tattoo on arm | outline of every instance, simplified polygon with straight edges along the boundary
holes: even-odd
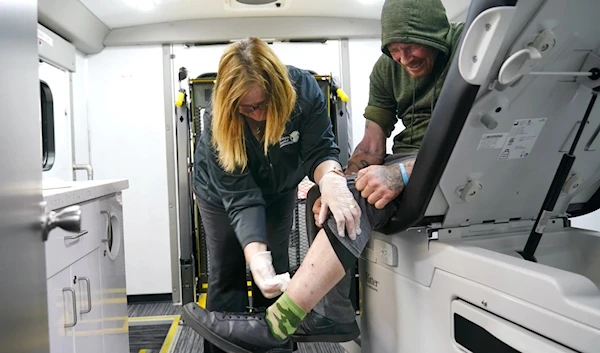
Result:
[[[373,157],[376,159],[374,161],[373,158],[365,158],[365,153],[361,155],[358,155],[352,158],[348,161],[348,166],[347,170],[350,170],[354,172],[367,167],[373,164],[377,165],[378,163],[379,165],[379,158]],[[366,154],[368,155],[366,157],[372,157],[374,156]],[[356,171],[355,171],[351,169],[356,168]]]
[[[355,172],[352,168],[356,168],[356,171],[357,171],[370,165],[367,162],[363,160],[357,163],[357,162],[350,160],[348,164],[348,166],[347,170],[350,171]]]
[[[382,168],[377,171],[378,177],[387,188],[395,193],[400,193],[404,187],[402,178],[401,173],[399,168],[391,168],[385,167],[387,168]]]
[[[360,167],[357,163],[353,161],[349,161],[348,166],[347,170],[348,169],[349,169],[353,167],[357,167],[355,168],[360,169]]]
[[[385,154],[381,155],[366,149],[364,149],[359,146],[358,145],[353,154],[355,157],[367,155],[369,157],[375,158],[378,160],[383,160],[385,156]]]

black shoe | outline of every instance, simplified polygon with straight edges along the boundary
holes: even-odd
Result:
[[[337,323],[313,311],[311,311],[304,319],[296,331],[292,336],[292,340],[296,342],[345,342],[352,341],[360,335],[360,330],[356,321],[348,323]]]
[[[232,353],[291,353],[293,344],[289,338],[283,341],[279,341],[272,335],[264,313],[233,313],[211,312],[200,307],[194,302],[186,304],[183,308],[182,317],[185,323],[200,334],[206,340],[223,350]]]

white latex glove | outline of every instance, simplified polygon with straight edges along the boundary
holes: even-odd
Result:
[[[287,271],[286,273],[277,275],[275,276],[271,279],[264,281],[268,285],[276,285],[281,290],[279,291],[285,292],[291,280],[290,274]]]
[[[274,298],[282,293],[281,284],[276,281],[272,282],[276,275],[272,262],[272,256],[270,251],[257,252],[252,258],[250,265],[250,269],[255,283],[262,293],[267,299]]]
[[[334,172],[328,172],[324,174],[319,182],[319,187],[321,195],[321,205],[319,215],[319,224],[323,224],[326,218],[328,208],[332,213],[337,225],[338,234],[343,237],[347,231],[348,236],[353,240],[356,238],[356,235],[361,233],[360,224],[361,210],[347,186],[347,182],[345,177]]]

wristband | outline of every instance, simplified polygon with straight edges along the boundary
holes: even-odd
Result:
[[[334,168],[326,172],[327,173],[332,172],[343,177],[345,177],[345,174],[340,170],[336,168]]]
[[[319,188],[322,188],[321,184],[326,174],[331,172],[340,176],[345,177],[345,175],[343,172],[336,168],[333,168],[324,173],[321,179],[318,184]]]
[[[403,163],[399,163],[399,168],[403,179],[404,185],[408,185],[407,184],[409,180],[408,174],[407,174],[405,166]]]

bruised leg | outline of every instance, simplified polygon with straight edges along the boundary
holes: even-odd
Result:
[[[204,310],[194,303],[189,303],[184,307],[183,316],[185,321],[208,341],[215,344],[222,349],[234,352],[292,352],[292,344],[290,337],[297,329],[309,311],[343,278],[345,273],[356,264],[357,259],[365,248],[373,230],[386,224],[397,211],[397,198],[378,209],[367,202],[355,188],[353,176],[348,176],[348,186],[361,208],[360,232],[354,240],[342,234],[337,234],[337,225],[332,216],[328,218],[316,237],[301,266],[292,279],[285,293],[263,313],[243,314],[245,313],[234,314]]]
[[[336,285],[343,279],[345,274],[356,265],[357,259],[369,240],[373,229],[385,225],[397,211],[396,202],[391,202],[382,209],[377,209],[366,201],[354,187],[355,176],[348,176],[348,187],[353,193],[362,211],[361,216],[361,233],[353,240],[348,237],[337,234],[337,227],[334,218],[330,216],[317,235],[302,263],[289,285],[286,291],[276,303],[267,309],[267,318],[274,336],[280,339],[284,339],[293,334],[306,314],[312,310],[332,289]]]
[[[353,271],[346,271],[343,277],[313,308],[307,315],[294,333],[292,337],[295,342],[343,342],[352,341],[360,335],[360,330],[356,320],[356,314],[350,296],[352,285]],[[313,207],[315,202],[320,196],[319,188],[316,184],[308,191],[306,199],[306,227],[309,246],[312,246],[318,233],[321,228],[315,224],[315,216],[313,212]],[[356,269],[355,265],[352,269]]]

